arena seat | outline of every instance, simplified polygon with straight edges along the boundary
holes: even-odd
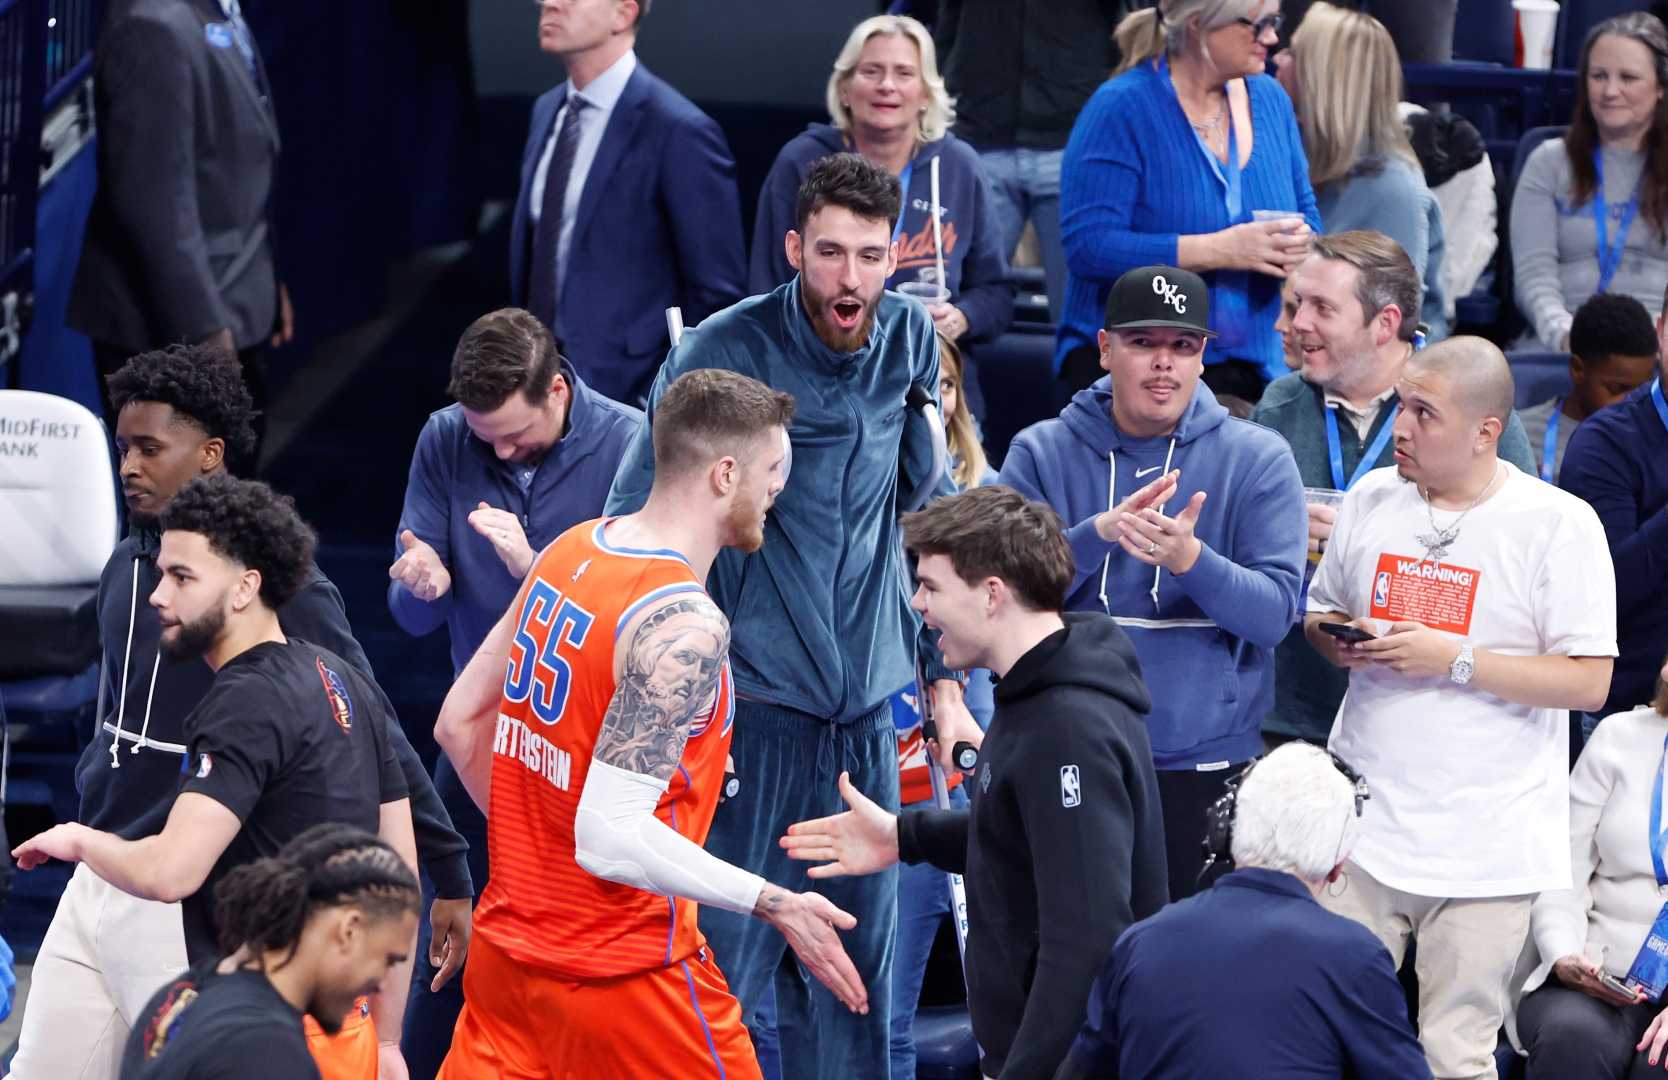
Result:
[[[980,1076],[978,1047],[973,1035],[969,1016],[965,1006],[922,1006],[917,1012],[913,1027],[917,1058],[917,1077],[921,1080],[977,1080]]]
[[[16,712],[52,713],[79,709],[95,701],[99,691],[96,599],[98,578],[116,540],[118,521],[114,485],[105,427],[87,408],[66,398],[25,390],[0,390],[0,550],[7,552],[0,564],[0,723]],[[22,798],[14,787],[11,801],[44,801]],[[9,750],[10,724],[4,735]]]
[[[1515,406],[1520,410],[1545,401],[1557,395],[1567,394],[1571,388],[1568,353],[1519,351],[1507,354],[1515,385]]]
[[[1045,323],[1016,322],[1007,332],[971,352],[985,407],[983,423],[984,445],[993,468],[998,468],[1012,438],[1030,424],[1057,415],[1063,401],[1053,367],[1056,327]]]

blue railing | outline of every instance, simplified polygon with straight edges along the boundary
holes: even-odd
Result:
[[[45,55],[42,36],[45,5],[36,0],[0,0],[0,294],[14,290],[27,291],[32,264],[43,95],[43,67]]]
[[[90,73],[102,4],[99,0],[48,0],[45,4],[45,111],[49,112]]]
[[[51,110],[83,83],[91,69],[93,48],[102,7],[101,0],[0,0],[0,297],[9,292],[27,293],[31,290],[37,196],[40,182],[42,123]]]

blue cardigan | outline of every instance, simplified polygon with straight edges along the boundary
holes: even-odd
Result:
[[[1307,161],[1289,98],[1272,78],[1260,75],[1246,78],[1254,137],[1252,153],[1242,172],[1242,208],[1239,217],[1228,216],[1221,182],[1207,161],[1170,85],[1155,63],[1142,64],[1104,83],[1085,106],[1074,128],[1062,162],[1060,214],[1062,240],[1070,274],[1056,350],[1055,369],[1069,350],[1094,344],[1111,284],[1124,272],[1148,264],[1176,264],[1179,236],[1213,233],[1250,219],[1253,209],[1300,210],[1315,233],[1322,231]],[[1280,280],[1264,275],[1239,271],[1213,271],[1202,275],[1210,288],[1212,328],[1222,335],[1210,343],[1206,363],[1238,358],[1258,365],[1269,380],[1286,372],[1280,341],[1272,327],[1279,315]],[[1225,317],[1234,308],[1244,308],[1244,315],[1229,322]]]

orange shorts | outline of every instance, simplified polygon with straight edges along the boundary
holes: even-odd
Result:
[[[378,1043],[374,1021],[370,1015],[366,999],[361,998],[350,1012],[336,1035],[327,1035],[310,1014],[304,1017],[304,1028],[310,1053],[323,1080],[378,1080]]]
[[[706,950],[668,967],[601,980],[574,981],[521,964],[478,934],[472,940],[464,974],[464,1001],[448,1055],[435,1080],[632,1080],[657,1075],[732,1080],[759,1080],[761,1075],[738,1003]]]

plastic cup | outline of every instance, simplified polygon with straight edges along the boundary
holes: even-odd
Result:
[[[1521,68],[1547,70],[1552,67],[1552,53],[1560,7],[1556,0],[1513,0],[1513,7],[1516,13],[1518,35],[1522,47]]]
[[[1255,222],[1277,221],[1286,223],[1283,231],[1294,232],[1303,225],[1304,220],[1301,214],[1294,210],[1280,210],[1258,209],[1252,211],[1252,217]]]
[[[1304,487],[1306,505],[1317,505],[1329,507],[1335,510],[1342,503],[1345,493],[1336,489],[1317,487]],[[1321,551],[1309,552],[1308,558],[1311,563],[1318,563],[1321,558]]]
[[[940,282],[915,280],[901,283],[897,287],[898,293],[915,298],[929,309],[948,303],[950,299],[950,291]]]

